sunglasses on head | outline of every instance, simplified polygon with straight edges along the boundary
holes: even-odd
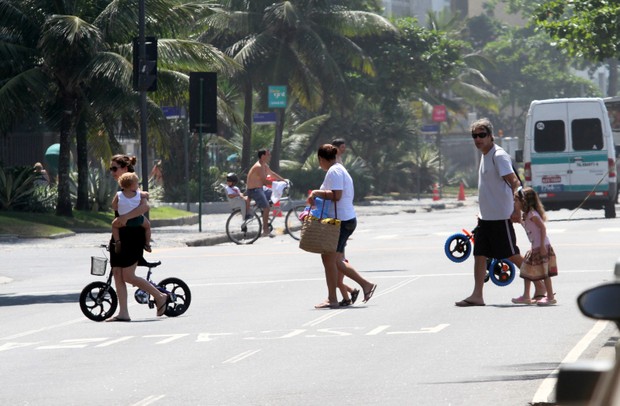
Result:
[[[112,172],[115,172],[120,168],[116,166],[112,166],[108,169]]]
[[[478,138],[484,138],[489,134],[486,132],[482,132],[478,133],[472,133],[471,135],[473,139]]]

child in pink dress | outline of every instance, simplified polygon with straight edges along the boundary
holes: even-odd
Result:
[[[520,275],[524,280],[524,292],[522,296],[512,299],[512,303],[523,304],[536,304],[540,306],[544,306],[555,305],[557,302],[554,295],[552,286],[551,277],[558,274],[556,256],[547,236],[544,222],[546,219],[544,208],[537,194],[533,189],[528,187],[523,189],[523,193],[522,197],[516,197],[522,206],[523,216],[522,226],[523,226],[531,243],[531,248],[525,255],[520,271]],[[537,301],[530,300],[530,293],[531,281],[544,280],[547,292],[547,296]]]

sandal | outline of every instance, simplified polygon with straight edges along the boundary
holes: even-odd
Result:
[[[530,305],[535,303],[536,302],[531,299],[526,299],[522,296],[520,296],[516,298],[512,298],[512,303],[517,304],[525,304]]]
[[[545,297],[541,299],[535,303],[539,306],[552,306],[557,304],[557,300],[555,299],[549,299],[546,297]]]
[[[364,292],[364,298],[363,302],[365,303],[369,301],[372,297],[374,293],[377,286],[376,284],[373,284],[372,288],[367,292]]]
[[[343,300],[339,302],[339,306],[344,307],[352,305],[352,300],[343,299]]]
[[[359,288],[352,291],[354,292],[351,292],[351,304],[354,304],[356,301],[360,292]]]

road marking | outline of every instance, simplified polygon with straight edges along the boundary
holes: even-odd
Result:
[[[130,406],[146,406],[156,402],[160,400],[166,396],[167,395],[158,395],[160,396],[151,395],[144,399]]]
[[[424,327],[419,330],[415,331],[405,331],[387,332],[386,334],[390,335],[391,334],[419,334],[438,333],[450,325],[448,324],[440,324],[434,327]]]
[[[367,333],[366,335],[377,335],[385,330],[391,326],[389,325],[383,325],[379,326]]]
[[[291,331],[286,334],[276,337],[246,337],[243,339],[248,340],[268,340],[281,339],[290,338],[301,334],[307,330],[304,329],[296,329]],[[263,334],[271,333],[277,331],[281,331],[279,330],[268,330],[264,331],[259,332]]]
[[[117,339],[108,341],[101,344],[95,346],[95,347],[100,348],[107,347],[121,342],[126,341],[135,337],[136,336],[124,336],[126,337],[121,337]]]
[[[600,232],[607,233],[616,233],[620,232],[620,228],[601,228],[597,230]]]
[[[380,290],[380,294],[374,294],[373,297],[374,298],[380,297],[387,294],[391,293],[409,284],[410,283],[420,279],[421,276],[416,276],[400,282],[384,290]]]
[[[231,363],[236,363],[257,353],[261,351],[260,349],[256,350],[250,350],[246,351],[228,359],[228,360],[223,361],[224,364],[228,363],[233,364]]]
[[[84,318],[80,318],[49,326],[34,330],[31,330],[5,337],[0,337],[0,340],[9,340],[26,336],[42,332],[56,328],[61,327],[67,326],[73,324],[84,321]]]
[[[372,239],[378,240],[382,240],[395,239],[400,238],[400,234],[393,234],[391,235],[382,235],[376,236]]]
[[[317,318],[304,324],[303,327],[314,326],[320,323],[338,315],[345,311],[343,310],[333,310],[335,311],[330,311],[325,314],[324,315]]]
[[[85,339],[87,338],[77,339],[72,339],[62,340],[60,344],[56,345],[52,345],[42,346],[36,348],[37,350],[58,349],[72,349],[76,348],[78,349],[87,347],[90,344],[107,340],[109,338],[105,337],[103,338],[93,338]]]
[[[531,404],[549,402],[553,394],[554,389],[557,382],[557,378],[560,367],[564,364],[575,362],[588,347],[605,328],[609,322],[598,320],[590,330],[573,348],[561,362],[559,366],[543,380],[532,400]]]

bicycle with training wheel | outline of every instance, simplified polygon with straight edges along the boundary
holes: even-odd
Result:
[[[118,297],[112,285],[113,272],[110,271],[106,281],[98,281],[88,284],[82,291],[79,298],[80,308],[83,314],[91,320],[100,322],[110,318],[115,312],[118,306]],[[153,269],[161,265],[161,261],[148,262],[142,258],[138,261],[138,266],[148,267],[146,280],[162,292],[169,295],[164,313],[167,317],[176,317],[186,312],[191,303],[191,292],[187,284],[180,279],[173,277],[166,278],[155,284],[151,279]],[[103,257],[91,256],[91,274],[97,276],[104,276],[107,271],[108,258],[105,251],[109,251],[109,245],[101,245]],[[138,303],[148,305],[152,310],[156,305],[155,301],[148,292],[138,288],[133,295]]]
[[[464,262],[470,255],[478,225],[472,231],[462,230],[462,233],[457,233],[449,236],[444,245],[444,251],[447,257],[452,261],[458,263]],[[514,264],[507,259],[487,258],[487,271],[485,281],[491,280],[496,286],[507,286],[513,281],[516,275],[516,270]]]
[[[253,202],[250,209],[250,217],[246,219],[244,208],[239,207],[235,207],[226,222],[226,232],[229,239],[237,244],[251,244],[257,240],[262,234],[262,210]],[[270,209],[271,213],[269,219],[269,227],[270,233],[274,228],[274,222],[277,217],[284,217],[284,228],[286,233],[296,240],[300,240],[302,221],[299,217],[301,213],[305,210],[306,204],[295,204],[288,195],[290,186],[290,184],[284,189],[282,198],[279,201],[279,205],[271,205]]]

